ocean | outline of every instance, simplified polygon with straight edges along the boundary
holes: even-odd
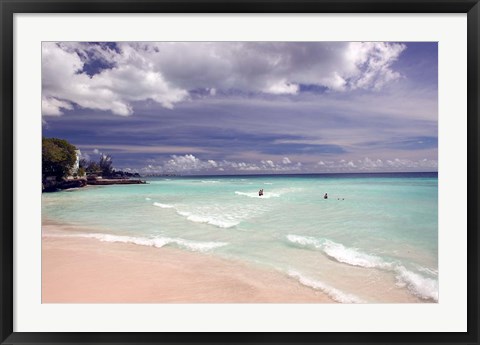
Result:
[[[438,283],[438,182],[437,173],[391,173],[385,174],[347,174],[165,177],[146,178],[148,185],[134,185],[93,186],[42,195],[42,217],[52,221],[72,225],[72,230],[59,236],[87,237],[109,242],[122,242],[155,247],[171,246],[183,250],[235,260],[250,265],[280,272],[312,289],[321,291],[340,303],[402,303],[437,302],[439,298]],[[89,230],[74,231],[75,225]],[[264,189],[264,196],[258,197],[259,189]]]

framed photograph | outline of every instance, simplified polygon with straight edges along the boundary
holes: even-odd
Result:
[[[102,1],[80,2],[62,1],[2,1],[1,73],[2,77],[1,206],[1,344],[44,343],[354,343],[425,343],[478,344],[478,183],[479,1],[389,1],[235,2]]]

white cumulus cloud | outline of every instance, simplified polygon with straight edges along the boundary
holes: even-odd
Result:
[[[274,95],[299,94],[300,85],[315,85],[339,92],[357,89],[381,89],[384,85],[400,78],[400,73],[394,70],[392,66],[406,48],[404,44],[376,42],[203,42],[120,42],[116,46],[81,43],[44,42],[42,46],[42,112],[44,116],[57,116],[73,108],[74,104],[82,108],[108,111],[125,117],[134,113],[133,102],[151,100],[166,108],[173,108],[177,103],[190,99],[190,91],[198,89],[207,90],[213,97],[221,90],[235,90],[251,93],[265,93]],[[89,74],[84,68],[93,62],[107,66]]]
[[[137,54],[129,55],[127,50],[122,54],[111,53],[111,62],[115,67],[103,70],[91,77],[82,70],[86,62],[82,58],[91,47],[87,45],[79,45],[76,50],[72,50],[70,45],[66,45],[48,42],[42,44],[42,105],[43,115],[59,115],[63,113],[62,109],[72,109],[72,103],[84,108],[108,111],[118,115],[127,116],[133,114],[132,102],[152,99],[167,108],[172,108],[173,104],[187,98],[188,92],[170,85],[163,77],[161,73],[155,70],[148,61],[139,61]]]

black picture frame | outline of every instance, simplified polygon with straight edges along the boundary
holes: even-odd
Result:
[[[269,343],[295,344],[304,343],[339,344],[415,344],[419,343],[444,344],[479,344],[479,252],[480,246],[478,233],[479,157],[479,116],[480,80],[479,57],[480,44],[479,27],[480,7],[479,0],[285,0],[248,0],[244,1],[210,0],[98,0],[67,1],[63,0],[0,0],[1,22],[1,91],[0,184],[1,203],[0,212],[1,225],[0,238],[0,283],[1,305],[0,340],[2,344],[183,344],[189,343],[220,344],[248,343],[252,344]],[[434,333],[430,332],[374,333],[361,332],[339,333],[328,332],[316,333],[171,333],[70,333],[50,332],[26,333],[13,331],[14,312],[13,307],[13,234],[14,230],[13,205],[13,182],[15,175],[13,168],[13,63],[13,18],[15,13],[467,13],[468,71],[468,128],[467,132],[468,152],[468,268],[468,296],[467,321],[468,331],[464,333]]]

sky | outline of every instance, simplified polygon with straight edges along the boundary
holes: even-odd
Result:
[[[42,42],[42,112],[43,136],[66,139],[80,149],[84,159],[95,160],[106,154],[111,154],[115,168],[145,174],[178,174],[183,175],[301,173],[332,173],[438,171],[438,62],[437,43],[428,42]]]

